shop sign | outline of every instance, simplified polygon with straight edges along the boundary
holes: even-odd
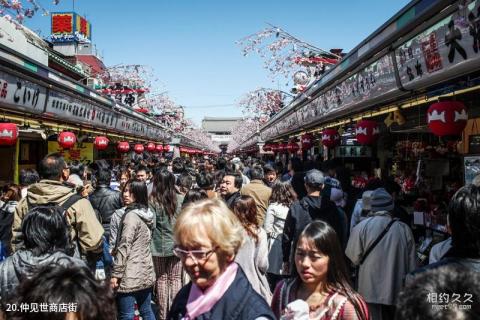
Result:
[[[340,157],[345,158],[343,157],[352,158],[357,158],[370,157],[372,156],[372,152],[371,147],[365,146],[339,146],[335,148],[335,157]]]
[[[396,61],[399,69],[399,74],[402,85],[407,89],[417,88],[422,84],[427,85],[476,69],[480,64],[480,26],[479,22],[480,16],[480,1],[473,2],[443,19],[406,42],[395,50]]]
[[[56,141],[48,141],[48,154],[57,152],[61,154],[67,162],[71,161],[76,160],[80,161],[84,163],[89,163],[93,162],[93,143],[77,143],[75,146],[68,150],[63,149]]]
[[[320,98],[316,98],[315,100],[299,109],[297,112],[297,118],[299,122],[299,125],[302,126],[308,124],[312,122],[316,119],[318,118],[320,110],[319,111],[319,106]]]
[[[51,38],[53,42],[65,42],[78,41],[89,42],[91,39],[91,24],[83,17],[73,12],[57,12],[51,14],[51,31],[52,33]]]
[[[132,134],[138,136],[142,137],[146,137],[147,135],[148,130],[148,126],[144,123],[132,118],[122,115],[120,115],[117,122],[116,129],[121,132],[124,132]]]
[[[42,113],[45,106],[46,96],[46,88],[38,85],[31,82],[9,74],[0,71],[0,105],[34,113]]]
[[[65,120],[71,122],[76,122],[100,128],[112,129],[116,127],[118,115],[115,112],[104,109],[98,106],[59,92],[50,89],[45,114],[49,116]]]

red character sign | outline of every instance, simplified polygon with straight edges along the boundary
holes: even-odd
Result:
[[[134,152],[138,154],[140,154],[144,152],[144,146],[141,144],[135,144],[134,148]]]
[[[150,142],[150,143],[147,144],[146,149],[149,152],[155,152],[156,149],[155,144]]]
[[[12,123],[0,123],[0,146],[14,146],[16,143],[18,136],[18,128],[16,124]]]
[[[339,143],[340,141],[340,137],[337,130],[335,129],[329,128],[331,129],[324,129],[322,132],[322,144],[328,148],[332,148],[336,147]]]
[[[163,145],[159,144],[157,146],[156,144],[155,150],[156,148],[156,152],[161,153],[163,150]]]
[[[434,135],[441,136],[460,136],[467,123],[468,117],[467,111],[465,105],[459,101],[443,101],[432,104],[427,111],[427,118],[428,126]]]
[[[72,34],[73,32],[73,18],[71,14],[54,14],[52,17],[52,33],[55,34]]]
[[[378,126],[377,122],[370,120],[362,120],[357,123],[355,131],[356,133],[356,138],[359,143],[363,145],[370,145],[376,142],[380,132],[379,126]]]
[[[293,141],[290,141],[287,145],[287,151],[291,153],[296,153],[300,148],[298,144],[296,143],[298,142],[296,142],[292,140]]]
[[[305,150],[306,150],[310,149],[313,145],[314,136],[312,134],[308,133],[306,134],[304,134],[301,138],[302,149]]]

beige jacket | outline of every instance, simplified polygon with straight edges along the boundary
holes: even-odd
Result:
[[[12,239],[11,243],[13,251],[17,251],[23,244],[21,236],[21,225],[23,220],[29,209],[28,204],[33,205],[40,205],[49,203],[62,204],[71,196],[75,194],[75,189],[59,181],[47,180],[41,180],[40,182],[32,185],[28,189],[27,196],[20,201],[17,206],[14,215],[14,219],[12,227]],[[67,211],[67,220],[70,226],[70,236],[73,243],[78,243],[83,253],[89,252],[98,252],[102,250],[102,238],[104,230],[101,224],[98,220],[92,207],[88,199],[81,199],[71,206]]]
[[[255,201],[257,208],[257,218],[259,226],[263,226],[266,212],[268,206],[272,191],[270,187],[266,186],[263,181],[259,180],[252,180],[249,184],[245,185],[240,191],[241,195],[247,195],[252,197]]]
[[[151,228],[153,228],[153,212],[148,209],[142,209],[138,208],[127,212],[123,222],[123,227],[120,223],[118,232],[122,232],[117,236],[118,240],[116,251],[114,254],[114,262],[112,276],[120,279],[118,292],[128,293],[148,288],[153,287],[155,280],[155,273],[150,245],[152,235]]]

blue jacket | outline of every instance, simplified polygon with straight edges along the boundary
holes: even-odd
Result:
[[[199,320],[222,320],[226,319],[233,320],[254,320],[260,317],[267,319],[276,319],[272,311],[266,301],[256,292],[253,289],[241,268],[239,266],[235,279],[223,296],[215,305],[211,311],[203,314],[196,318]],[[180,320],[186,315],[186,307],[192,283],[190,282],[179,291],[174,300],[167,318],[169,320]]]

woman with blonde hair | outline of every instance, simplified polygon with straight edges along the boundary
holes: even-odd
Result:
[[[233,260],[243,242],[243,229],[239,222],[223,201],[216,199],[210,199],[192,203],[185,208],[177,219],[174,231],[175,246],[174,251],[175,255],[180,258],[185,269],[191,278],[191,282],[180,290],[175,298],[167,318],[172,320],[204,318],[213,319],[275,319],[274,315],[266,302],[252,287],[244,273]]]

